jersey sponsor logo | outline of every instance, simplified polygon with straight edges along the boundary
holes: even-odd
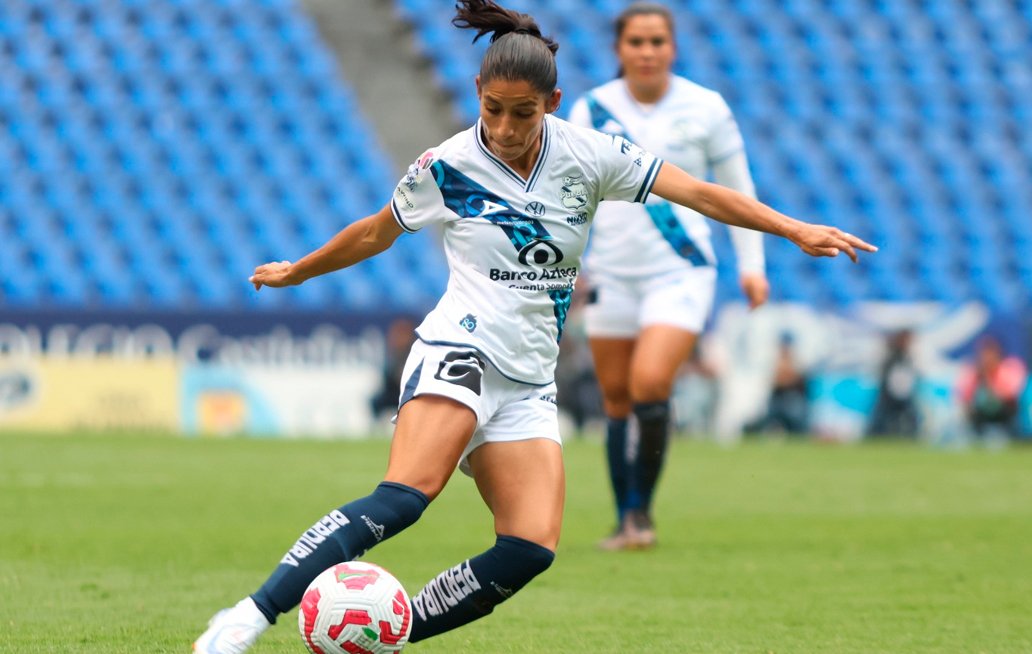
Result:
[[[479,216],[481,217],[510,210],[510,208],[502,204],[497,203],[487,199],[482,199],[482,207]],[[527,224],[527,221],[520,221],[524,224]]]
[[[405,186],[411,191],[415,189],[416,181],[413,179],[410,185],[407,177],[405,181],[397,187],[394,196],[395,200],[400,200],[405,206],[409,210],[415,209],[415,205],[411,200],[405,190]]]
[[[549,241],[537,239],[529,243],[520,250],[518,254],[518,260],[521,264],[528,265],[538,265],[545,266],[556,265],[562,261],[564,257],[562,251],[555,245]]]
[[[477,325],[477,318],[472,314],[467,314],[464,318],[460,320],[459,325],[471,333],[476,329]]]
[[[545,205],[542,203],[537,201],[533,201],[526,205],[524,211],[532,216],[536,217],[540,217],[544,215],[546,211]]]
[[[439,364],[438,370],[434,377],[439,380],[467,388],[480,396],[484,364],[476,354],[470,351],[453,351],[446,354]]]
[[[560,193],[561,200],[564,207],[575,211],[584,207],[587,203],[587,190],[582,180],[581,176],[566,176],[563,178]]]
[[[580,212],[573,215],[566,216],[566,222],[573,226],[577,226],[585,224],[588,220],[588,215],[584,212]]]

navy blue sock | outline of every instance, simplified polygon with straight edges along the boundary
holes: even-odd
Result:
[[[633,487],[632,480],[633,469],[627,456],[628,422],[627,418],[607,418],[606,452],[609,474],[614,494],[617,511],[617,525],[622,524],[623,517],[629,507],[629,493]]]
[[[555,555],[551,550],[521,538],[500,535],[491,549],[440,574],[412,598],[413,622],[409,642],[417,642],[466,624],[491,613],[494,607],[510,597],[551,565]]]
[[[656,485],[664,463],[670,434],[670,414],[668,401],[635,404],[633,411],[638,423],[639,439],[635,480],[640,499],[640,506],[648,515],[651,510],[651,504]]]
[[[277,616],[290,610],[300,602],[304,592],[313,579],[330,566],[356,558],[378,543],[398,533],[417,521],[429,503],[429,499],[420,490],[392,482],[381,482],[371,495],[351,502],[329,513],[304,533],[283,557],[280,563],[260,589],[251,596],[257,606],[270,622],[275,622]]]

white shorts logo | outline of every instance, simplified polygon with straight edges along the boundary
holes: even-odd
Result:
[[[440,362],[437,372],[434,377],[439,380],[467,388],[480,396],[481,390],[481,381],[484,370],[484,364],[476,354],[470,351],[451,351]]]

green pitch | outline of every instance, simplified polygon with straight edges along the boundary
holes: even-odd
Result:
[[[909,446],[826,447],[807,444],[754,443],[730,450],[676,441],[658,500],[660,547],[653,552],[605,554],[593,548],[612,523],[600,445],[590,440],[567,443],[569,486],[564,538],[554,567],[487,619],[406,650],[415,653],[859,653],[1032,653],[1032,450],[944,452]],[[0,434],[0,652],[152,653],[185,652],[212,613],[256,588],[298,534],[328,510],[373,488],[385,466],[387,442],[208,441],[149,436],[36,436]],[[492,544],[491,522],[471,482],[459,473],[418,525],[369,554],[415,592],[433,575]],[[296,614],[288,615],[260,641],[255,654],[305,652],[296,629]]]

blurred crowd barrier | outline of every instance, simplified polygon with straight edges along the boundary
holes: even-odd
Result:
[[[199,435],[354,437],[384,432],[398,392],[400,368],[411,340],[412,318],[393,314],[344,316],[340,314],[44,312],[34,311],[0,317],[0,430],[148,430]],[[681,431],[732,442],[747,433],[779,431],[847,442],[871,435],[899,435],[943,443],[964,440],[970,431],[969,416],[959,390],[961,374],[974,358],[976,344],[989,335],[1000,343],[1006,355],[1027,365],[1032,347],[1032,315],[994,315],[977,302],[963,305],[869,303],[856,305],[849,313],[823,311],[807,305],[775,304],[754,312],[732,303],[719,310],[696,355],[685,365],[674,392],[674,413]],[[581,430],[601,418],[583,337],[575,327],[564,340],[559,372],[560,403]],[[1032,386],[1026,384],[1018,399],[1015,434],[1032,434]],[[871,425],[887,394],[900,399],[898,410],[881,429]]]
[[[383,326],[374,315],[343,319],[340,315],[293,318],[281,314],[229,313],[133,313],[33,312],[0,318],[0,429],[91,430],[132,429],[218,435],[239,434],[330,437],[365,434],[371,429],[373,418],[370,400],[381,383],[384,354]]]

